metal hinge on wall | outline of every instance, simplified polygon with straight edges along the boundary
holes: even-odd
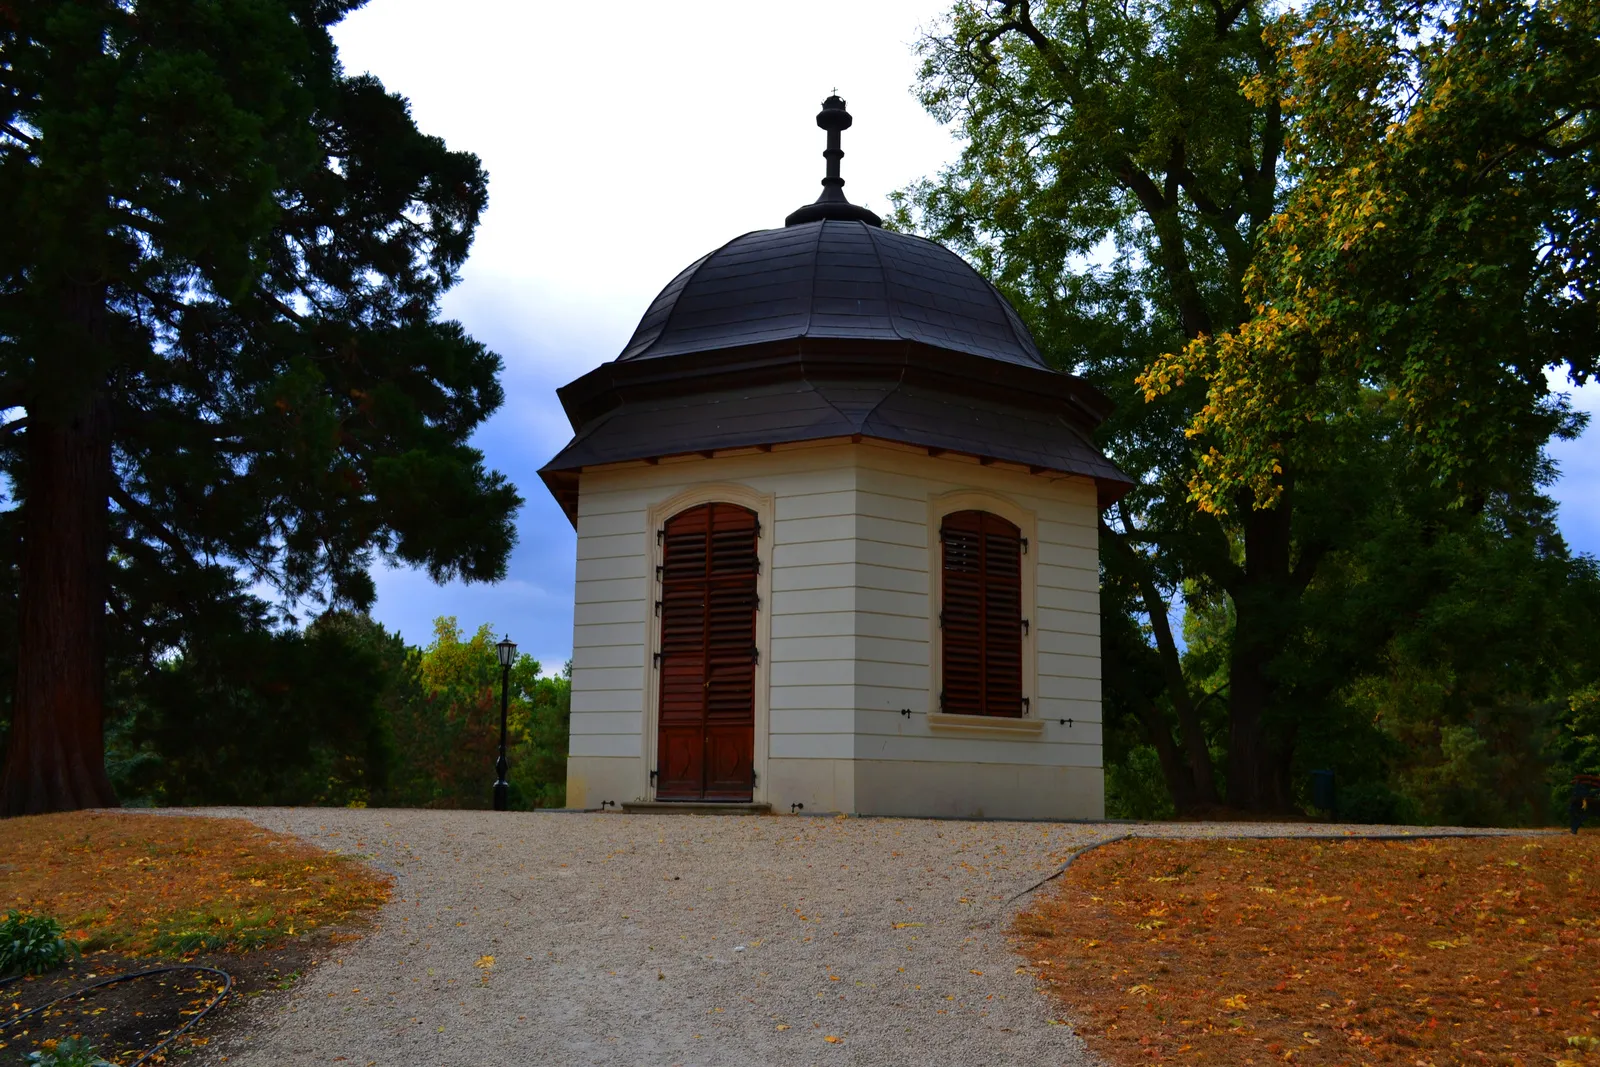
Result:
[[[753,647],[751,651],[752,659],[752,663],[759,664],[760,660],[760,656],[759,649]]]
[[[1023,554],[1027,554],[1029,549],[1029,543],[1026,537],[1020,538],[1021,551]]]
[[[1030,700],[1026,697],[1021,697],[1021,703],[1023,712],[1026,716],[1030,711]]]
[[[1023,634],[1024,636],[1028,636],[1030,632],[1030,624],[1028,619],[1022,619],[1021,623]]]
[[[649,777],[651,784],[655,784],[659,775],[659,769],[651,769],[649,772]]]
[[[655,668],[659,669],[663,659],[664,653],[660,652],[653,653],[653,664]]]

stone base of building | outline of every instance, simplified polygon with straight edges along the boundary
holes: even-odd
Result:
[[[1098,820],[1104,818],[1104,776],[1102,768],[968,762],[847,759],[767,759],[765,781],[754,791],[753,804],[766,804],[774,812],[843,813],[862,815],[985,819]],[[607,801],[628,811],[640,804],[663,810],[668,805],[652,803],[642,759],[615,757],[569,757],[567,805],[573,808],[598,808]]]

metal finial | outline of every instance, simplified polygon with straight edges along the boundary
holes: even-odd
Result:
[[[852,117],[846,108],[846,102],[835,93],[822,102],[822,109],[816,117],[816,124],[827,133],[827,146],[823,154],[827,162],[826,175],[822,180],[823,191],[818,200],[791,213],[786,219],[786,225],[795,225],[827,219],[857,221],[876,226],[882,225],[879,216],[865,208],[850,203],[843,194],[844,181],[840,175],[840,162],[844,154],[841,147],[841,133],[853,124]]]

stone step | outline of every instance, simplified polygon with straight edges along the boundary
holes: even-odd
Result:
[[[650,802],[640,801],[636,802],[624,802],[621,806],[624,813],[647,814],[741,815],[771,814],[771,804],[764,802],[670,802],[660,801]]]

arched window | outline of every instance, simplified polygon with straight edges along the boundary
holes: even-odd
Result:
[[[1022,537],[1018,526],[985,511],[970,510],[946,514],[941,524],[942,566],[942,600],[940,616],[942,655],[940,709],[943,713],[1015,717],[1023,714],[1023,636],[1021,566]]]

